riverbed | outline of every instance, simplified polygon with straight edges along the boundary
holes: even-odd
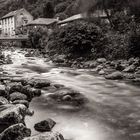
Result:
[[[72,89],[76,90],[85,96],[89,101],[79,108],[74,107],[69,105],[55,104],[49,104],[45,98],[48,93],[43,92],[42,97],[34,98],[30,105],[30,109],[35,111],[35,114],[31,117],[26,117],[25,121],[27,125],[32,131],[32,136],[38,133],[33,129],[34,124],[47,118],[53,118],[57,123],[54,130],[62,133],[66,140],[139,140],[140,138],[140,88],[124,82],[125,81],[110,81],[101,76],[96,75],[93,69],[79,69],[64,67],[59,67],[52,63],[52,62],[41,57],[25,57],[26,52],[18,49],[14,51],[5,51],[5,55],[10,55],[12,59],[13,64],[4,65],[3,68],[9,77],[21,77],[28,78],[47,79],[54,83],[60,84]]]

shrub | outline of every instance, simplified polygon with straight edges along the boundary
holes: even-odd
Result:
[[[133,29],[130,34],[130,44],[129,49],[130,47],[129,53],[130,55],[136,57],[140,57],[140,25],[139,24],[135,24],[132,29]]]
[[[106,38],[103,34],[101,29],[97,26],[95,24],[91,23],[84,21],[86,22],[75,22],[67,25],[55,30],[53,34],[51,35],[49,40],[48,47],[49,51],[54,51],[60,54],[72,54],[73,56],[74,57],[85,56],[89,58],[95,58],[101,56],[103,57],[104,55],[105,44],[107,43],[107,39]]]

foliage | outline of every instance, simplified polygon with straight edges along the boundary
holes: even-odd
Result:
[[[134,24],[132,30],[130,34],[130,52],[129,52],[131,56],[140,57],[140,24]]]
[[[31,44],[32,49],[33,48],[36,48],[41,49],[43,46],[43,41],[44,43],[48,36],[48,29],[39,27],[38,28],[34,28],[34,29],[29,31],[29,40]]]
[[[50,52],[53,51],[54,51],[60,54],[71,54],[76,57],[81,56],[88,56],[89,58],[93,57],[104,56],[104,53],[103,53],[106,42],[107,41],[105,37],[102,33],[102,31],[99,27],[92,23],[84,22],[76,22],[68,25],[60,28],[61,29],[56,29],[49,39],[48,48]]]
[[[53,18],[55,13],[54,10],[54,8],[52,2],[50,2],[50,1],[46,3],[43,9],[43,17],[46,18]]]

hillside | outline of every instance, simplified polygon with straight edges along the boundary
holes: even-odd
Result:
[[[53,7],[54,15],[52,16],[60,16],[61,19],[68,17],[77,13],[79,13],[79,6],[80,0],[65,0],[67,1],[59,0],[41,0],[43,1],[37,0],[0,0],[0,17],[1,17],[11,11],[19,9],[24,7],[25,8],[35,17],[33,18],[43,17],[48,14],[50,14],[49,7],[50,9],[50,4],[52,9]],[[49,6],[47,5],[49,2]]]

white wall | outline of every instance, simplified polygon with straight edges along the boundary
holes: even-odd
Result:
[[[9,17],[1,20],[2,29],[2,33],[3,35],[7,35],[10,36],[15,35],[15,30],[14,32],[15,28],[15,18],[13,17]]]

